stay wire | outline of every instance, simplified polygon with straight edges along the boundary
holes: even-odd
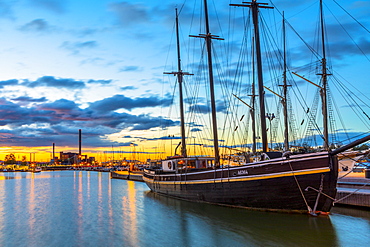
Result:
[[[333,0],[334,4],[335,3],[346,13],[356,22],[364,29],[369,33],[370,33],[370,31],[361,23],[346,10],[340,5],[337,1]]]

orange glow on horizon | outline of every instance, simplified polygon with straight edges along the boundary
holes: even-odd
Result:
[[[117,145],[112,147],[82,147],[82,154],[91,157],[95,157],[96,162],[105,162],[111,160],[138,160],[144,162],[148,159],[159,159],[174,155],[174,152],[177,144],[171,146],[170,139],[159,144],[157,141],[147,142],[134,142],[135,146],[131,145],[127,146],[121,146]],[[4,160],[6,155],[13,154],[15,155],[17,161],[22,161],[23,156],[27,162],[33,161],[40,162],[49,162],[52,160],[53,152],[52,145],[49,146],[32,147],[22,146],[6,146],[0,147],[0,160]],[[187,145],[187,151],[188,155],[213,155],[213,149],[197,145]],[[78,153],[78,147],[60,146],[55,145],[55,157],[60,158],[60,152],[69,153],[67,152]],[[177,155],[180,155],[180,146],[177,150]]]

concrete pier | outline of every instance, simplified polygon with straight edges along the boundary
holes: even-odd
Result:
[[[365,172],[352,173],[343,178],[338,180],[336,201],[337,200],[339,201],[335,204],[342,205],[354,206],[365,207],[370,207],[370,179],[365,178]],[[339,173],[339,177],[343,176],[346,173],[343,172]]]
[[[143,182],[143,180],[142,176],[143,172],[137,171],[132,172],[124,171],[112,171],[110,174],[111,178],[120,179],[131,180],[135,181],[139,181]]]

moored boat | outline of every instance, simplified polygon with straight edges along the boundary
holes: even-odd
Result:
[[[42,171],[41,167],[33,167],[31,171],[34,173],[38,173]]]
[[[214,157],[188,156],[186,152],[184,132],[182,124],[182,151],[180,156],[169,157],[156,166],[144,170],[143,178],[150,189],[154,192],[181,199],[272,211],[300,212],[313,214],[329,212],[335,200],[338,174],[338,154],[366,141],[370,140],[370,135],[337,149],[330,150],[328,143],[326,94],[325,87],[327,74],[326,70],[325,55],[322,63],[323,67],[322,72],[324,86],[322,86],[323,118],[324,124],[323,138],[326,151],[306,154],[292,154],[287,147],[284,152],[271,152],[268,147],[265,118],[261,117],[260,122],[262,141],[262,151],[258,154],[244,155],[242,162],[238,161],[230,165],[221,162],[221,156],[219,155],[218,144],[215,102],[214,96],[211,51],[211,40],[220,38],[210,33],[208,23],[207,2],[204,0],[204,6],[206,21],[206,33],[191,37],[204,38],[206,42],[208,61],[212,115],[214,150]],[[262,76],[262,66],[258,27],[258,16],[259,8],[270,8],[254,0],[248,3],[232,5],[251,8],[253,16],[259,90],[260,116],[265,116],[264,101],[264,88]],[[178,72],[171,72],[178,76],[181,100],[181,89],[182,75],[189,74],[181,71],[180,56]]]
[[[210,160],[191,158],[184,159],[180,158],[163,161],[161,170],[147,170],[144,174],[143,179],[153,191],[183,199],[252,208],[257,209],[307,212],[320,211],[329,212],[333,202],[331,198],[335,198],[338,164],[335,156],[331,156],[326,152],[319,153],[296,155],[289,158],[285,157],[262,161],[239,166],[221,168],[205,167],[201,164],[210,164]],[[194,168],[179,166],[182,162],[190,164],[193,160]],[[320,190],[319,194],[315,189]]]

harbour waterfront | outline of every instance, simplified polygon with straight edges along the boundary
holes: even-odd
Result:
[[[334,207],[329,217],[314,217],[306,215],[260,212],[178,200],[151,193],[144,183],[131,181],[110,179],[109,173],[82,171],[57,171],[53,172],[29,173],[0,173],[0,246],[370,246],[370,211],[357,209]]]

